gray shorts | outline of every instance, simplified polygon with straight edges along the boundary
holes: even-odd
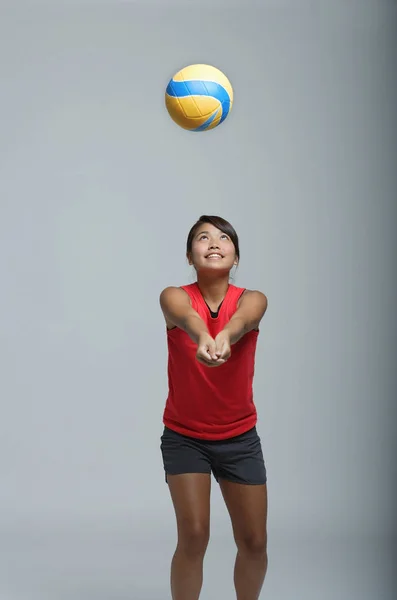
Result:
[[[204,473],[213,474],[216,480],[223,479],[233,482],[252,485],[261,485],[266,483],[267,479],[266,469],[262,451],[260,438],[255,427],[244,433],[235,437],[224,440],[211,441],[198,439],[183,435],[165,427],[161,440],[161,449],[163,460],[166,482],[167,474],[172,475],[190,473]]]

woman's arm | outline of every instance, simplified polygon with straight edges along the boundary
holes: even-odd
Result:
[[[194,342],[198,343],[200,335],[207,333],[209,336],[209,333],[206,325],[197,312],[192,308],[189,296],[183,289],[176,287],[167,287],[160,293],[160,304],[165,318],[167,322],[185,331]]]
[[[225,333],[229,336],[230,344],[234,344],[238,341],[248,332],[255,329],[258,329],[260,322],[266,311],[267,307],[267,298],[262,292],[256,291],[247,291],[242,296],[238,308],[230,320],[221,333]]]
[[[174,325],[186,332],[192,340],[198,346],[196,356],[197,360],[201,363],[211,367],[221,366],[225,361],[217,355],[215,341],[211,336],[206,325],[197,312],[192,308],[189,296],[181,288],[173,287],[168,287],[161,292],[160,297],[160,304],[164,314],[167,323]]]

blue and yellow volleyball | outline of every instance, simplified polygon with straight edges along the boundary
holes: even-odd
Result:
[[[184,129],[197,132],[213,129],[225,121],[230,113],[233,103],[233,90],[230,82],[224,73],[214,66],[203,64],[195,64],[183,68],[175,74],[169,82],[166,89],[165,98],[166,107],[170,116],[174,122]]]

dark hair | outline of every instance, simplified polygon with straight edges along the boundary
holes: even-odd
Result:
[[[223,218],[218,216],[214,216],[202,215],[198,220],[192,227],[188,235],[186,249],[187,254],[190,254],[192,251],[192,245],[194,237],[198,228],[205,224],[210,224],[229,236],[234,245],[236,253],[237,258],[240,259],[239,239],[237,234],[235,230],[231,224]]]

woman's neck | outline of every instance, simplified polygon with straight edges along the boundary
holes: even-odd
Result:
[[[205,300],[210,307],[214,306],[217,307],[224,299],[229,286],[229,274],[224,276],[216,277],[213,276],[209,277],[198,273],[197,278],[197,284]]]

